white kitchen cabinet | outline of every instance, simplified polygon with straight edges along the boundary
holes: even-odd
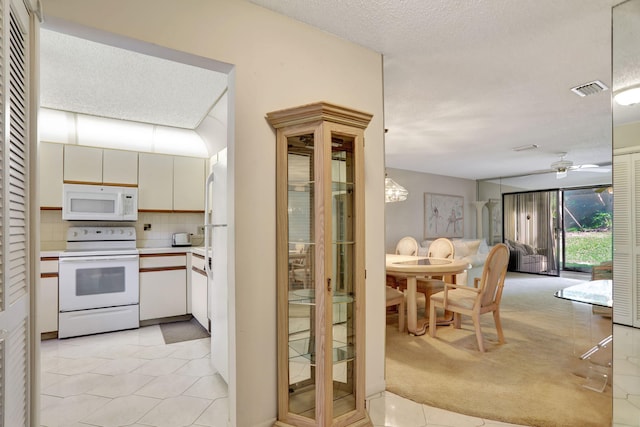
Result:
[[[135,186],[138,182],[138,152],[131,151],[106,149],[74,145],[65,145],[64,150],[64,182],[70,182],[100,184],[128,185]]]
[[[40,266],[40,285],[38,295],[38,308],[37,325],[40,333],[55,333],[58,329],[58,313],[59,309],[58,300],[58,257],[41,257]]]
[[[138,208],[143,211],[173,211],[200,212],[204,211],[205,159],[147,153],[139,153]]]
[[[40,165],[39,164],[40,204],[40,208],[62,208],[63,171],[63,165],[64,147],[62,144],[41,142],[39,147]]]
[[[187,286],[186,253],[168,253],[164,254],[140,254],[140,321],[144,320],[183,315],[187,314]]]
[[[173,173],[173,209],[176,211],[204,211],[205,162],[206,159],[174,156]]]
[[[197,254],[192,254],[191,285],[191,308],[193,317],[206,329],[210,330],[209,326],[208,305],[208,287],[207,278],[204,265],[204,256]]]
[[[165,211],[173,211],[173,156],[159,154],[145,153],[139,153],[138,205],[138,210]]]
[[[102,149],[98,148],[73,145],[66,145],[64,148],[64,182],[102,184]]]
[[[102,177],[103,183],[126,185],[138,185],[138,153],[133,151],[103,149],[103,160]]]

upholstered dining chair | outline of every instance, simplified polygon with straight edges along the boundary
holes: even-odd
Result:
[[[309,245],[305,245],[299,248],[296,248],[295,252],[290,253],[289,263],[290,273],[290,282],[295,286],[299,286],[303,288],[310,288],[313,280],[312,259],[311,261],[312,252]]]
[[[480,315],[489,312],[493,313],[499,342],[504,344],[505,340],[499,316],[499,309],[509,258],[509,250],[506,245],[501,243],[494,246],[487,257],[481,277],[474,280],[474,287],[461,285],[445,284],[444,290],[431,296],[430,301],[429,332],[432,337],[436,337],[436,311],[438,307],[454,313],[454,328],[460,328],[461,322],[460,315],[470,315],[473,321],[479,350],[485,352],[480,324]]]
[[[430,297],[437,292],[442,290],[445,284],[443,276],[432,276],[424,278],[417,278],[416,292],[424,294],[425,300],[424,318],[427,318],[429,315]],[[435,258],[454,259],[455,251],[452,241],[446,238],[438,238],[431,243],[428,249],[427,256]]]
[[[404,293],[398,290],[388,286],[386,286],[386,308],[390,307],[397,306],[398,312],[398,323],[399,331],[403,333],[405,326],[404,327],[405,312],[405,297]]]
[[[417,256],[418,254],[419,245],[415,238],[407,236],[399,240],[396,246],[395,254],[402,255],[408,255]]]
[[[416,239],[410,236],[407,236],[400,239],[397,244],[395,250],[395,254],[400,255],[405,255],[418,256],[418,251],[419,245]],[[406,278],[402,278],[389,275],[387,275],[387,279],[386,281],[387,285],[402,290],[406,289]]]

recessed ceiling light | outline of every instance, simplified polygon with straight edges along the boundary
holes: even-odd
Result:
[[[602,82],[598,80],[594,81],[590,82],[571,88],[571,91],[580,96],[583,97],[601,92],[609,88]]]
[[[640,85],[636,85],[616,92],[614,96],[614,101],[618,104],[624,106],[628,106],[640,103]]]

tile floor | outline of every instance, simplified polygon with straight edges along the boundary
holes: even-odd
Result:
[[[158,325],[134,330],[68,339],[43,341],[41,346],[42,380],[41,426],[52,427],[125,426],[135,427],[226,426],[228,398],[226,384],[211,367],[208,360],[210,343],[209,338],[165,345]],[[367,406],[374,426],[411,427],[506,427],[514,425],[462,415],[419,404],[387,392],[368,398]],[[614,348],[614,427],[640,426],[640,330],[616,325]]]
[[[613,427],[635,427],[640,426],[640,329],[614,324],[613,360]]]
[[[227,412],[227,386],[220,376],[212,368],[209,362],[210,338],[165,345],[159,326],[151,326],[138,329],[62,340],[48,340],[41,343],[41,371],[42,383],[41,406],[41,425],[49,427],[124,426],[138,427],[149,426],[165,427],[190,426],[226,426]]]

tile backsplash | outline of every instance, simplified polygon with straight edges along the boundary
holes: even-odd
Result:
[[[40,223],[41,250],[45,251],[52,250],[64,250],[66,246],[66,237],[67,229],[71,226],[97,226],[124,225],[136,227],[137,243],[137,248],[156,247],[170,247],[172,233],[185,232],[193,234],[192,239],[193,246],[201,246],[203,237],[198,234],[198,227],[203,225],[204,213],[171,213],[139,212],[138,221],[117,223],[109,222],[63,221],[61,210],[42,210]],[[150,224],[151,228],[147,230],[143,229],[145,224]]]

